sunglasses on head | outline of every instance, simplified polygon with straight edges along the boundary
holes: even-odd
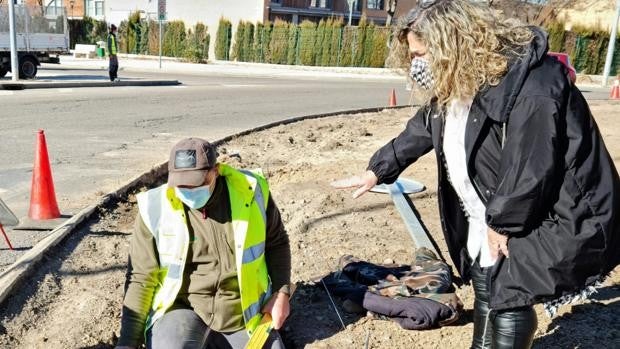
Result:
[[[418,7],[420,7],[422,9],[426,9],[432,6],[438,2],[440,1],[438,0],[419,0],[418,3]]]
[[[445,0],[419,0],[417,5],[412,11],[413,17],[407,24],[408,26],[414,23],[418,18],[421,12],[422,12]]]

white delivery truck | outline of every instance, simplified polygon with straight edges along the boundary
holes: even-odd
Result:
[[[58,55],[69,53],[69,31],[65,8],[54,8],[50,11],[44,7],[37,6],[15,5],[15,15],[16,37],[19,76],[23,79],[31,79],[35,77],[40,63],[59,63]],[[4,77],[11,69],[11,64],[8,3],[3,0],[0,6],[0,77]]]

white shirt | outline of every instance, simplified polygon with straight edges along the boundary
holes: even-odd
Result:
[[[449,180],[452,186],[460,199],[465,211],[469,225],[467,244],[468,253],[474,262],[480,256],[479,263],[481,267],[490,267],[497,261],[491,257],[490,251],[487,240],[487,228],[485,217],[486,209],[469,178],[467,168],[465,146],[465,131],[472,100],[453,100],[448,106],[445,118],[443,141],[443,148]]]

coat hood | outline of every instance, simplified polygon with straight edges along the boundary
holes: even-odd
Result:
[[[477,96],[479,100],[479,104],[485,113],[492,119],[499,122],[506,122],[512,110],[516,100],[531,69],[542,62],[548,51],[548,34],[538,27],[530,27],[529,29],[533,32],[534,36],[530,45],[525,47],[525,52],[522,56],[510,59],[508,71],[498,85],[484,87]]]

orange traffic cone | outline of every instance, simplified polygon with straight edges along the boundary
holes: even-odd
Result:
[[[395,107],[397,104],[396,100],[396,96],[395,89],[392,89],[389,99],[389,107]]]
[[[37,136],[37,140],[31,190],[31,199],[28,217],[34,220],[42,220],[59,218],[60,214],[57,203],[49,160],[44,132],[43,130],[39,130]]]
[[[613,86],[610,95],[610,99],[612,99],[616,100],[620,99],[620,80],[618,79],[616,79],[613,84]]]

